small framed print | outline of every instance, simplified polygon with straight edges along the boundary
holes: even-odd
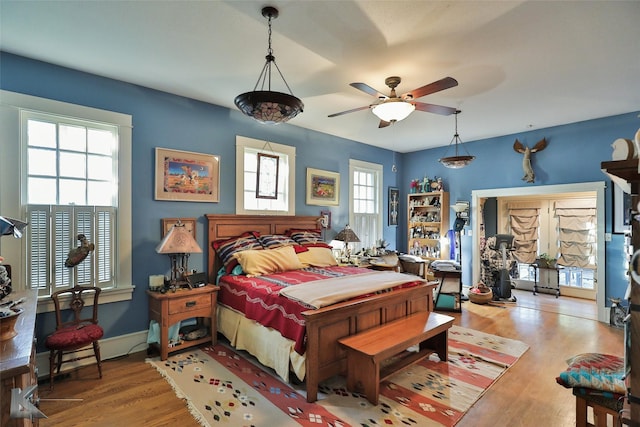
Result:
[[[191,234],[194,239],[196,239],[196,218],[161,218],[161,238],[163,238],[166,234],[174,225],[179,224],[183,224],[186,230]]]
[[[398,188],[393,187],[389,187],[388,201],[389,205],[388,212],[389,217],[388,220],[388,226],[397,226],[398,224],[399,197],[399,192]]]
[[[278,190],[279,166],[279,156],[270,154],[258,153],[257,158],[257,171],[256,194],[256,198],[261,199],[277,199]]]
[[[206,154],[183,151],[160,148],[156,148],[155,157],[156,166],[155,179],[155,200],[206,202],[219,202],[219,166],[220,160],[219,156]]]
[[[618,185],[612,182],[613,192],[612,196],[613,206],[613,234],[622,234],[630,230],[631,220],[631,195],[623,191],[623,189]]]
[[[318,205],[323,206],[338,205],[339,201],[340,185],[340,177],[339,173],[310,168],[307,168],[306,193],[306,203],[310,205]]]

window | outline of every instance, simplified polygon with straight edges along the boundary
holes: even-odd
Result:
[[[268,213],[274,215],[295,215],[295,147],[288,146],[244,137],[236,136],[236,214],[263,214]],[[278,156],[278,173],[277,198],[256,198],[258,163],[258,153],[262,153],[272,156]]]
[[[354,160],[350,160],[350,171],[351,183],[350,188],[351,192],[350,197],[350,225],[360,240],[359,248],[369,248],[375,245],[378,240],[382,238],[382,165]]]
[[[28,225],[18,244],[6,240],[2,242],[3,256],[8,257],[19,279],[15,281],[37,290],[40,297],[48,297],[52,292],[76,285],[97,286],[108,291],[100,302],[111,302],[131,298],[131,193],[130,176],[131,116],[2,91],[1,119],[8,125],[0,131],[4,140],[10,141],[0,159],[0,179],[5,182],[19,180],[21,191],[1,191],[0,202],[3,207],[12,207],[4,215],[26,219]],[[67,268],[64,264],[70,250],[80,244],[77,238],[82,233],[95,248],[76,268]],[[11,158],[21,158],[22,162],[10,162]]]

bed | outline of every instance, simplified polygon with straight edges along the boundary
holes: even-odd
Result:
[[[276,236],[287,235],[290,230],[312,230],[318,228],[318,216],[280,216],[207,214],[208,228],[208,281],[221,285],[218,295],[218,329],[236,349],[245,350],[254,355],[264,365],[274,369],[285,381],[289,381],[290,372],[304,382],[309,403],[317,400],[318,385],[322,381],[338,374],[344,374],[346,367],[346,354],[337,343],[339,339],[417,312],[433,310],[433,291],[435,284],[426,282],[418,276],[387,272],[379,272],[358,267],[330,266],[326,270],[348,283],[367,282],[375,283],[392,276],[373,276],[383,274],[400,275],[406,283],[398,284],[399,276],[393,276],[394,283],[383,291],[370,292],[338,302],[326,302],[321,305],[298,301],[302,308],[292,306],[296,302],[272,291],[267,296],[254,294],[267,281],[278,282],[289,274],[295,280],[315,282],[315,275],[326,274],[325,269],[308,268],[295,272],[284,271],[280,276],[271,275],[246,277],[242,274],[236,275],[224,259],[229,260],[219,242],[250,234],[262,236]],[[243,312],[243,300],[260,300],[261,305],[271,307],[277,306],[278,310],[272,310],[276,318],[265,326],[255,319],[255,313]],[[284,318],[294,318],[303,329],[279,330]],[[241,291],[235,290],[234,285],[245,285]],[[290,286],[295,291],[304,286]]]

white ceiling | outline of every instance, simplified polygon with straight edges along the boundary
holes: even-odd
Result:
[[[263,5],[277,6],[281,15],[273,21],[273,48],[276,61],[294,94],[303,100],[306,109],[289,124],[403,152],[448,145],[454,134],[454,117],[417,111],[389,128],[378,129],[378,120],[368,109],[329,119],[327,115],[370,104],[376,99],[348,85],[360,81],[387,95],[384,78],[395,75],[402,77],[398,95],[450,75],[458,80],[459,86],[423,97],[419,101],[459,108],[458,130],[464,142],[640,110],[640,1],[286,1],[22,1],[0,0],[0,46],[1,50],[236,109],[233,98],[240,93],[253,90],[265,60],[267,48],[267,20],[260,14]],[[277,78],[271,89],[287,92]]]

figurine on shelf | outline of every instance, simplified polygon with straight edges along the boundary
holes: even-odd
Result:
[[[441,177],[437,177],[434,181],[431,182],[431,185],[432,191],[444,191],[444,187],[442,178]]]

